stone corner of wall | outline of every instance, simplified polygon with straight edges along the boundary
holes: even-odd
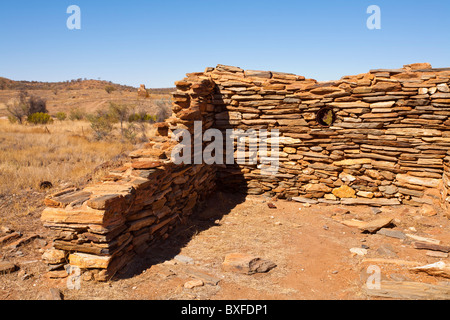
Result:
[[[92,273],[96,279],[106,279],[157,240],[165,239],[178,224],[187,220],[197,205],[206,199],[220,177],[220,184],[236,189],[236,184],[243,183],[248,194],[267,194],[281,199],[297,197],[315,203],[353,205],[364,204],[377,206],[405,204],[419,206],[432,202],[424,197],[429,190],[439,190],[443,207],[450,213],[450,155],[448,151],[450,144],[450,68],[433,69],[428,63],[404,65],[402,69],[375,69],[363,74],[343,77],[335,81],[319,81],[288,73],[270,71],[248,70],[219,64],[202,72],[188,73],[185,78],[175,83],[177,90],[173,94],[172,116],[164,122],[155,125],[158,134],[143,147],[130,153],[128,161],[122,167],[113,169],[98,183],[92,184],[80,190],[74,188],[66,189],[47,198],[41,221],[53,231],[53,248],[44,254],[45,259],[55,268],[66,263]],[[176,130],[183,129],[193,135],[197,121],[202,121],[202,129],[276,129],[280,133],[279,170],[274,176],[262,176],[256,165],[219,166],[174,164],[170,157],[176,142],[173,138]],[[333,114],[323,113],[327,118],[320,122],[319,116],[324,110]]]

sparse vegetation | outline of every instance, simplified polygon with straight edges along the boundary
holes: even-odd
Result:
[[[49,181],[56,187],[65,181],[79,185],[85,183],[92,173],[94,168],[105,162],[109,161],[121,153],[134,149],[133,145],[127,142],[119,143],[115,141],[96,141],[83,134],[88,130],[89,123],[83,121],[71,122],[73,121],[55,122],[48,125],[51,135],[45,128],[38,126],[25,126],[17,124],[11,124],[4,120],[0,120],[0,195],[13,193],[28,189],[39,190],[39,184],[43,181]]]
[[[127,105],[110,102],[109,109],[98,110],[93,114],[88,115],[87,118],[91,125],[96,140],[102,140],[111,138],[115,129],[115,124],[119,124],[120,136],[122,139],[126,139],[133,143],[137,141],[148,141],[147,137],[148,125],[156,122],[157,116],[149,114],[144,110],[138,109],[137,111],[135,105]],[[139,134],[140,132],[140,137],[138,140]]]
[[[28,97],[28,93],[25,91],[21,91],[17,97],[9,101],[7,105],[7,110],[11,116],[15,118],[19,124],[22,124],[25,117],[34,119],[32,116],[39,113],[44,114],[48,113],[45,100],[41,98],[34,95]]]
[[[48,114],[47,113],[37,112],[39,113],[34,113],[28,116],[27,120],[28,122],[36,125],[39,124],[48,124],[53,122],[53,121],[52,117]]]
[[[116,90],[117,89],[113,86],[109,85],[105,87],[105,91],[109,94]]]
[[[26,98],[27,94],[25,92],[21,92],[17,98],[14,98],[10,100],[7,104],[6,108],[11,117],[10,120],[11,122],[11,119],[15,119],[19,124],[22,124],[24,118],[27,114],[27,110],[28,108]]]
[[[37,113],[48,113],[46,102],[43,98],[34,95],[30,96],[26,103],[27,107],[27,116],[30,116]]]
[[[157,106],[158,110],[156,116],[157,119],[154,121],[162,122],[164,121],[170,116],[171,110],[172,101],[170,99],[162,98],[160,99],[155,101],[155,105]]]
[[[145,111],[141,111],[139,112],[133,113],[129,115],[128,120],[128,122],[132,123],[135,122],[142,122],[155,123],[157,119],[157,116],[151,115],[145,112]]]
[[[130,106],[124,104],[120,104],[112,102],[110,102],[109,111],[112,117],[115,117],[120,124],[121,134],[123,137],[124,133],[124,129],[123,125],[127,118],[130,111]]]
[[[106,110],[98,110],[95,114],[91,114],[86,117],[90,123],[92,131],[93,130],[95,138],[98,141],[106,139],[110,136],[114,128],[114,124],[115,120],[113,116]]]
[[[60,121],[63,121],[67,119],[67,116],[65,112],[59,112],[56,114],[56,118]]]
[[[79,109],[79,108],[75,108],[71,110],[69,114],[69,119],[73,121],[77,121],[85,119],[85,112]]]

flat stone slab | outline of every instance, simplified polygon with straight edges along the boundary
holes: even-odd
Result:
[[[389,206],[400,205],[400,204],[399,200],[395,199],[389,199],[377,198],[373,199],[363,198],[344,198],[342,199],[341,200],[341,204],[346,205],[359,205],[380,206]]]
[[[297,202],[313,204],[317,204],[318,202],[317,200],[301,197],[293,197],[292,200]]]
[[[386,218],[382,218],[376,219],[366,223],[362,226],[361,225],[360,230],[364,232],[368,232],[373,233],[386,226],[390,224],[393,220],[393,218],[387,217]]]
[[[276,264],[268,260],[264,260],[258,257],[253,256],[248,254],[240,253],[233,253],[226,256],[222,266],[225,271],[229,271],[251,275],[257,273],[263,273],[267,272],[276,267]]]
[[[15,264],[11,262],[7,261],[0,261],[0,274],[5,274],[10,273],[16,271],[16,267],[17,268]]]
[[[402,232],[398,230],[394,230],[385,228],[381,228],[381,229],[377,231],[377,234],[399,239],[406,239],[406,235]]]

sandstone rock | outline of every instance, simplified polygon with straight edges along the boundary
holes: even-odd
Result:
[[[218,285],[218,284],[221,280],[221,279],[202,272],[195,269],[188,268],[182,271],[184,271],[184,272],[192,277],[202,281],[204,284],[214,286]]]
[[[53,249],[48,249],[47,251],[46,249],[42,256],[43,261],[49,264],[57,264],[61,263],[65,261],[66,257],[65,251],[61,250]]]
[[[425,204],[420,207],[419,212],[422,216],[428,216],[428,217],[437,215],[437,211],[435,207],[431,205]]]
[[[352,248],[351,247],[350,252],[355,255],[362,256],[366,255],[368,253],[367,249],[361,248],[354,247],[356,248]]]
[[[348,166],[365,164],[369,164],[373,161],[370,159],[345,159],[347,160],[338,161],[333,163],[333,165],[340,166]]]
[[[388,185],[390,186],[386,186],[383,191],[385,194],[392,195],[396,194],[398,191],[398,187],[397,187],[393,185]]]
[[[346,185],[341,186],[332,190],[333,195],[339,198],[356,198],[356,194],[355,190],[350,187]]]
[[[138,96],[144,98],[150,97],[149,96],[149,94],[144,84],[141,84],[139,89],[138,90]]]
[[[6,243],[15,239],[17,239],[21,237],[22,236],[21,233],[17,232],[13,232],[1,237],[0,238],[0,245],[2,245]]]
[[[393,247],[389,244],[383,244],[375,251],[379,254],[386,257],[391,258],[398,258],[398,256]]]
[[[62,292],[57,288],[52,288],[44,290],[43,291],[39,293],[38,298],[37,300],[46,301],[59,301],[64,300],[64,296]]]
[[[400,239],[406,239],[406,235],[402,232],[398,230],[394,230],[385,228],[381,228],[381,229],[377,231],[377,234],[383,235],[389,237]]]
[[[182,255],[176,255],[174,259],[184,264],[190,264],[190,265],[194,264],[194,259],[193,259],[190,257]]]
[[[45,223],[64,223],[68,224],[72,223],[77,224],[89,223],[102,225],[105,220],[105,212],[100,210],[72,210],[70,211],[62,209],[51,208],[47,207],[43,212],[41,216],[41,220]]]
[[[430,63],[412,63],[414,64],[404,65],[403,67],[404,69],[409,70],[416,70],[427,69],[431,69],[432,67]]]
[[[82,204],[83,202],[88,200],[91,194],[90,192],[80,191],[73,188],[69,188],[71,189],[64,190],[56,194],[51,195],[44,200],[44,203],[46,206],[58,208],[63,208],[71,204]]]
[[[396,181],[400,184],[402,185],[407,184],[417,185],[432,188],[437,188],[441,180],[437,179],[427,178],[422,178],[414,176],[403,174],[398,174],[396,177]]]
[[[339,92],[343,92],[345,91],[341,89],[336,87],[320,87],[313,89],[309,92],[311,92],[314,94],[324,95],[327,94]]]
[[[189,281],[184,284],[184,288],[191,289],[195,288],[196,287],[200,287],[204,285],[203,281],[201,280],[192,280],[190,281]]]
[[[426,254],[428,256],[436,258],[443,258],[445,259],[449,257],[449,254],[448,253],[432,251],[427,251]]]
[[[437,90],[441,92],[448,93],[450,92],[450,90],[449,86],[445,83],[437,85]]]
[[[337,197],[333,194],[325,194],[324,197],[325,199],[335,201],[333,200],[337,200]]]
[[[69,261],[70,265],[78,267],[82,269],[89,269],[93,268],[102,269],[106,269],[111,261],[111,256],[99,256],[77,252],[69,255]]]
[[[319,184],[308,184],[304,186],[304,190],[307,192],[323,192],[327,193],[331,192],[332,189],[326,185],[322,183],[317,183]]]
[[[48,272],[44,275],[49,279],[63,279],[68,277],[69,275],[66,270],[53,270]]]
[[[347,174],[343,172],[339,174],[339,178],[343,181],[346,182],[352,182],[356,180],[356,177],[352,176],[354,175]]]
[[[298,202],[312,204],[317,204],[318,202],[317,200],[301,197],[293,197],[292,200]]]
[[[270,79],[272,77],[272,73],[268,71],[264,71],[250,70],[246,70],[244,71],[245,77],[251,77],[266,78]]]
[[[39,237],[40,237],[39,235],[35,234],[36,235],[31,235],[26,237],[20,238],[19,239],[12,242],[5,246],[4,249],[9,250],[13,249],[17,249],[18,247],[22,246]]]
[[[0,275],[3,274],[7,274],[13,272],[17,270],[17,266],[13,263],[8,261],[0,261]]]
[[[362,198],[345,198],[341,199],[341,204],[346,205],[360,205],[381,206],[385,206],[400,205],[400,202],[396,199],[392,199],[374,198],[370,199]]]
[[[256,273],[263,273],[267,272],[276,267],[276,264],[268,260],[264,260],[258,257],[246,254],[240,253],[234,253],[226,256],[222,266],[225,271],[241,273],[250,275]]]
[[[357,196],[365,198],[369,198],[370,199],[374,197],[374,193],[373,192],[359,191],[357,192]]]
[[[394,218],[387,217],[385,218],[381,218],[373,220],[364,224],[364,225],[360,227],[360,230],[366,232],[373,233],[386,226],[392,223],[393,219]]]

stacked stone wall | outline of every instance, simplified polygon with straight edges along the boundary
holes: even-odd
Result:
[[[158,135],[142,148],[131,153],[123,166],[113,170],[99,182],[80,189],[67,189],[48,197],[45,202],[47,206],[42,215],[43,224],[52,230],[53,247],[45,252],[43,258],[52,270],[70,265],[99,280],[107,280],[156,241],[166,239],[177,225],[185,223],[198,206],[217,188],[246,193],[316,203],[353,205],[364,204],[379,206],[404,204],[418,206],[432,203],[426,196],[429,192],[439,190],[444,209],[450,212],[450,69],[434,69],[428,64],[412,64],[399,69],[380,69],[354,76],[346,76],[337,81],[323,82],[288,73],[245,70],[235,67],[220,65],[201,72],[187,74],[186,79],[176,82],[177,90],[173,95],[173,115],[164,122],[156,125]],[[238,163],[208,164],[195,162],[176,164],[173,159],[174,148],[179,147],[179,130],[187,132],[191,139],[183,144],[192,146],[191,161],[212,141],[202,139],[208,128],[222,132],[222,137],[227,137],[227,130],[279,132],[279,148],[269,153],[278,159],[278,170],[272,174],[263,173],[260,163]],[[194,145],[200,136],[201,148]],[[253,144],[260,145],[258,138]]]

